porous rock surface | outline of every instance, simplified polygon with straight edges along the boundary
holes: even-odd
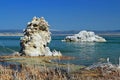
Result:
[[[74,36],[66,36],[66,38],[62,41],[71,42],[106,42],[106,40],[102,37],[99,36],[94,33],[95,32],[90,31],[82,30],[84,31],[81,31],[77,34],[72,35]]]
[[[48,43],[50,43],[51,39],[51,32],[49,30],[49,26],[48,21],[47,23],[43,17],[40,18],[34,17],[33,18],[31,22],[28,22],[27,27],[24,31],[24,35],[25,36],[21,37],[20,44],[21,48],[20,53],[21,55],[32,56],[62,56],[62,54],[58,51],[54,50],[52,53],[49,48],[48,46],[47,48]]]

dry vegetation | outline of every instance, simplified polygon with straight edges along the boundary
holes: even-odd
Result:
[[[0,57],[1,61],[1,63],[12,62],[12,64],[6,65],[0,65],[0,80],[120,80],[120,70],[118,69],[108,69],[107,67],[105,68],[95,67],[97,68],[87,70],[85,67],[71,64],[58,64],[57,62],[53,62],[50,60],[55,59],[72,59],[69,57],[58,57],[60,58],[54,57],[55,58],[51,57],[16,57],[6,56],[4,57]],[[15,64],[16,63],[18,64]]]
[[[7,68],[9,67],[4,67],[0,66],[1,67],[0,72],[0,79],[3,80],[68,80],[68,76],[67,78],[68,75],[66,71],[59,69],[55,68],[57,69],[51,69],[46,67],[42,67],[28,66],[23,66],[25,67],[22,66],[21,70],[14,70],[9,68],[11,67]]]

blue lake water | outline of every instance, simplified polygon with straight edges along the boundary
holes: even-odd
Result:
[[[49,45],[49,46],[51,50],[55,49],[61,51],[62,54],[66,56],[73,56],[77,58],[74,60],[61,61],[61,62],[68,63],[72,63],[80,65],[90,65],[94,63],[101,62],[105,62],[108,57],[110,58],[110,62],[115,63],[113,64],[118,64],[118,59],[120,55],[120,36],[103,36],[107,41],[108,42],[100,43],[88,43],[72,42],[62,42],[61,40],[65,38],[65,36],[52,36],[52,40],[50,44]],[[20,44],[19,46],[20,41],[20,37],[17,37],[8,36],[4,37],[0,37],[0,55],[9,55],[16,51],[19,51],[20,49]]]

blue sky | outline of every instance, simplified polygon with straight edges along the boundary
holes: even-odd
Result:
[[[31,19],[35,16],[39,17],[43,16],[48,22],[51,26],[50,25],[50,29],[61,30],[81,30],[85,29],[90,30],[116,30],[120,29],[120,0],[0,0],[0,30],[7,29],[21,29],[26,28],[26,26],[27,22],[31,21]]]

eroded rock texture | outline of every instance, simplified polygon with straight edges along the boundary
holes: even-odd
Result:
[[[66,38],[62,41],[73,42],[106,42],[106,40],[102,37],[99,36],[94,33],[95,32],[90,31],[82,30],[84,31],[81,31],[77,34],[72,35],[74,36],[66,36]]]
[[[43,17],[40,18],[34,17],[31,22],[28,22],[27,27],[24,31],[24,35],[25,36],[21,37],[20,43],[21,49],[20,53],[22,54],[20,55],[33,56],[59,56],[63,55],[59,52],[55,50],[52,52],[50,50],[48,46],[47,48],[47,44],[50,43],[51,39],[51,35],[49,34],[51,34],[49,30],[49,26],[48,21],[47,23]]]

